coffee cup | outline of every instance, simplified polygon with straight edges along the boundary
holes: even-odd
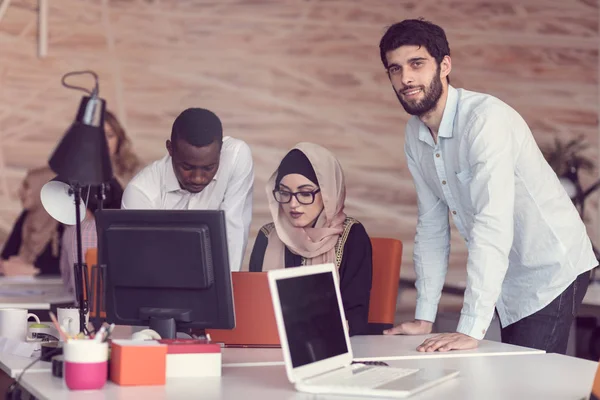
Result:
[[[27,340],[52,341],[58,341],[59,339],[58,337],[59,335],[55,328],[47,324],[41,323],[35,323],[29,324],[28,331],[28,335]]]
[[[41,323],[37,315],[30,313],[25,309],[15,308],[0,308],[0,337],[4,337],[21,341],[26,341],[28,332],[28,322],[29,318],[34,318],[37,324]]]
[[[57,315],[58,323],[64,332],[69,336],[76,336],[80,331],[80,317],[78,308],[57,308]]]

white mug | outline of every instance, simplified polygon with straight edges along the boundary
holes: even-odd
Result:
[[[58,322],[61,328],[67,335],[72,336],[76,336],[80,331],[80,323],[79,308],[57,308],[57,316]]]
[[[4,337],[26,342],[28,330],[28,321],[32,316],[38,324],[40,321],[36,314],[28,313],[27,309],[11,308],[0,308],[0,337]]]

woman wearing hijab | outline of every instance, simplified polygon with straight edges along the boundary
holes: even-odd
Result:
[[[372,276],[372,263],[371,242],[362,224],[344,213],[345,195],[346,191],[343,171],[337,159],[326,149],[313,143],[299,143],[285,156],[267,183],[267,194],[273,222],[261,227],[251,255],[249,270],[255,272],[306,265],[334,263],[338,271],[342,301],[351,336],[367,332],[369,304]]]
[[[42,186],[55,177],[55,173],[48,167],[42,167],[29,171],[19,190],[19,196],[24,209],[14,225],[11,233],[1,253],[1,270],[6,275],[59,275],[60,240],[63,227],[46,212],[40,200],[40,194]]]

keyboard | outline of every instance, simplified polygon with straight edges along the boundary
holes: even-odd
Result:
[[[352,387],[375,388],[414,373],[419,369],[398,368],[375,366],[370,366],[358,364],[354,364],[349,367],[344,368],[306,381],[305,383],[309,385],[336,387]]]

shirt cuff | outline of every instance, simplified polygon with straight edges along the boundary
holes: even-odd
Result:
[[[426,302],[421,301],[421,302],[417,301],[416,309],[415,314],[415,320],[422,320],[431,322],[435,322],[437,311],[437,305],[429,304]]]
[[[474,317],[462,314],[461,315],[456,331],[474,338],[481,341],[486,334],[491,322],[491,318]]]

